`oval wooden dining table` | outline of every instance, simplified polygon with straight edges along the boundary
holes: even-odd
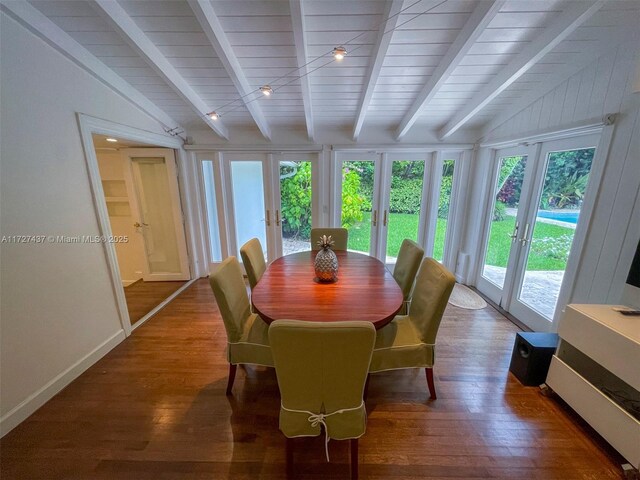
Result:
[[[288,319],[308,321],[329,322],[352,320],[370,321],[377,330],[390,322],[401,308],[403,301],[403,296],[398,284],[382,262],[370,256],[350,251],[335,251],[339,265],[337,283],[319,283],[314,280],[314,260],[317,252],[307,251],[284,256],[271,263],[253,290],[251,295],[254,311],[268,323],[278,319]]]

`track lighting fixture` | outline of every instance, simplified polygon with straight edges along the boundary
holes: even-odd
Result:
[[[335,59],[339,61],[343,59],[347,55],[347,51],[344,47],[340,46],[337,46],[332,52],[332,53]]]
[[[260,86],[260,91],[266,96],[270,96],[273,92],[273,90],[269,85],[265,85],[261,87]]]

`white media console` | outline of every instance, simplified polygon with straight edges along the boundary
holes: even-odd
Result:
[[[631,404],[637,409],[640,399],[640,317],[625,316],[612,310],[613,305],[593,305],[575,304],[567,306],[558,328],[560,343],[551,363],[546,383],[622,455],[637,470],[640,465],[640,421]]]

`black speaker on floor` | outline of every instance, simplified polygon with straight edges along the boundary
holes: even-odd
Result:
[[[552,357],[556,349],[559,339],[558,335],[553,333],[527,332],[520,332],[516,336],[510,367],[510,371],[518,378],[523,385],[530,386],[539,385],[545,382]]]

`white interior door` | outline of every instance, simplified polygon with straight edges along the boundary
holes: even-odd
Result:
[[[190,279],[189,265],[177,178],[174,151],[169,149],[127,149],[122,151],[131,167],[129,184],[135,192],[129,192],[134,204],[133,211],[136,231],[143,239],[145,258],[143,265],[143,281],[173,281]]]

